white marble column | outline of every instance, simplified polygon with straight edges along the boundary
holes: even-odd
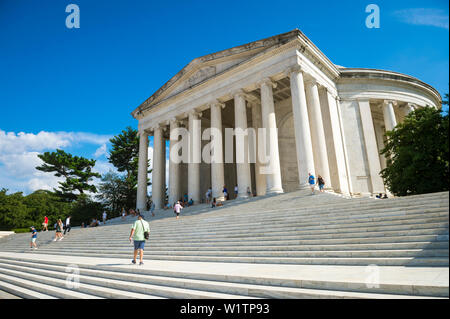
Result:
[[[330,169],[331,186],[334,191],[349,195],[349,188],[347,180],[346,163],[339,116],[336,100],[337,96],[327,88],[323,88],[319,90],[319,94],[322,113],[324,132],[326,136],[329,169]]]
[[[163,159],[165,152],[165,146],[163,134],[163,127],[157,126],[153,128],[154,135],[153,156],[152,181],[152,199],[154,203],[156,208],[159,209],[164,207],[165,183],[164,179],[165,173],[165,162]]]
[[[367,157],[370,177],[372,189],[372,194],[384,193],[385,189],[383,181],[379,174],[381,170],[380,161],[378,154],[378,150],[374,127],[369,100],[358,100],[359,107],[364,138],[365,149]]]
[[[409,113],[410,113],[415,110],[415,105],[411,103],[406,103],[404,106],[400,107],[400,109],[402,112],[402,121],[404,121],[405,117],[409,115]]]
[[[137,196],[136,209],[138,209],[142,212],[147,210],[147,199],[148,161],[148,132],[142,131],[139,135],[139,152],[138,171],[138,175]]]
[[[248,159],[248,136],[243,136],[247,127],[246,101],[244,92],[240,90],[234,94],[235,127],[236,141],[236,166],[238,190],[238,198],[247,198],[247,186],[252,190],[250,166]]]
[[[262,196],[266,194],[266,177],[261,171],[262,166],[260,157],[259,156],[259,139],[261,138],[259,135],[258,129],[264,127],[262,126],[261,109],[261,105],[257,103],[252,103],[252,125],[255,131],[254,145],[255,157],[255,187],[257,196]]]
[[[383,114],[385,125],[386,131],[390,131],[394,129],[397,124],[397,123],[394,110],[394,105],[396,105],[396,101],[386,100],[383,104]]]
[[[200,174],[201,152],[201,126],[199,118],[199,113],[195,111],[191,111],[189,114],[189,152],[188,175],[188,195],[189,199],[193,199],[195,203],[199,204],[201,199],[200,188]]]
[[[281,193],[283,192],[281,176],[278,141],[278,135],[274,105],[273,94],[273,90],[274,84],[271,80],[267,78],[260,83],[261,93],[261,103],[262,127],[266,130],[266,134],[269,158],[270,159],[269,170],[266,174],[266,194],[277,193]]]
[[[313,79],[306,82],[306,94],[308,105],[311,134],[311,139],[313,148],[313,152],[315,164],[316,174],[322,176],[326,184],[327,188],[330,188],[331,184],[330,172],[329,167],[327,151],[321,109],[317,82]]]
[[[178,163],[177,159],[171,157],[175,144],[178,143],[178,135],[171,133],[177,130],[179,126],[178,121],[174,118],[169,121],[170,128],[169,137],[170,135],[169,154],[169,204],[172,205],[180,198],[180,163]]]
[[[294,126],[298,168],[299,180],[299,188],[304,189],[309,187],[308,180],[308,173],[315,175],[314,162],[309,122],[304,85],[303,73],[299,67],[293,67],[287,71],[290,78],[290,83],[291,91]]]
[[[381,152],[384,149],[385,145],[384,135],[385,133],[381,123],[375,122],[374,121],[374,126],[375,132],[378,148],[378,152],[380,160],[380,166],[382,170],[386,168],[386,159],[383,153],[382,155]]]
[[[222,189],[225,184],[224,179],[224,168],[223,149],[222,118],[221,111],[224,106],[224,104],[218,102],[214,102],[210,104],[211,117],[212,143],[213,153],[211,157],[211,180],[212,198],[216,198],[217,201],[223,201],[224,199]]]

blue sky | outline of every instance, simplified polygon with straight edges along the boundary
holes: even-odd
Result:
[[[0,0],[0,187],[29,192],[38,187],[54,184],[55,180],[38,176],[31,166],[38,152],[50,151],[59,146],[74,154],[97,159],[101,173],[109,169],[105,155],[108,138],[119,133],[127,126],[137,127],[137,123],[129,113],[192,60],[197,57],[299,28],[334,63],[348,67],[361,67],[391,70],[414,76],[436,88],[442,95],[448,91],[449,77],[449,52],[448,1],[265,1],[163,1],[37,0]],[[366,6],[371,3],[378,4],[381,15],[381,28],[369,29],[365,27]],[[80,9],[80,29],[66,29],[66,5],[76,3]],[[30,164],[26,169],[12,165],[11,158]]]

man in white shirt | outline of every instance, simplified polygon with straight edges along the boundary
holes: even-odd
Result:
[[[175,204],[174,208],[174,212],[176,215],[176,219],[179,219],[179,215],[181,211],[183,208],[180,203],[179,201]]]
[[[64,234],[65,236],[66,232],[70,232],[71,226],[70,222],[71,216],[69,216],[66,218],[65,225]]]
[[[103,224],[106,224],[107,215],[106,211],[104,211],[102,216],[103,220]]]

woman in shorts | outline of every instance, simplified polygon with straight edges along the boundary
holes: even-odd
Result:
[[[62,230],[63,228],[61,219],[58,219],[56,226],[56,228],[55,239],[52,241],[61,240],[65,237],[62,236]]]

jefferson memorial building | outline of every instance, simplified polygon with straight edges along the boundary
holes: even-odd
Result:
[[[380,152],[384,147],[386,131],[391,130],[410,112],[416,108],[428,106],[440,108],[441,96],[433,87],[413,77],[395,72],[371,69],[342,67],[333,63],[299,29],[200,57],[193,60],[132,112],[132,116],[137,120],[140,139],[137,208],[143,211],[147,210],[147,172],[149,135],[153,135],[152,199],[158,209],[164,206],[166,193],[166,165],[168,165],[168,196],[170,205],[186,194],[197,203],[205,198],[205,194],[211,186],[214,198],[223,199],[222,189],[225,184],[230,194],[238,184],[238,198],[247,196],[248,189],[257,196],[292,191],[308,187],[308,173],[322,176],[329,190],[347,195],[368,195],[388,192],[379,173],[386,165],[386,160]],[[259,160],[240,163],[227,161],[225,134],[226,128],[239,129],[255,128],[276,129],[265,141],[272,168],[269,175],[261,173]],[[185,128],[190,132],[189,139],[190,153],[199,155],[203,147],[212,141],[203,140],[200,133],[211,127],[223,133],[222,138],[214,139],[214,153],[221,160],[210,163],[190,161],[186,162],[167,161],[166,141],[170,150],[180,140],[169,133],[178,128]],[[241,149],[243,140],[235,138],[234,151]],[[201,123],[198,134],[190,130],[196,122]]]

